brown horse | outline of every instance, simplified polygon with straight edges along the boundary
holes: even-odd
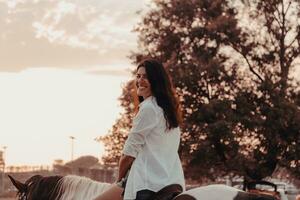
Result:
[[[35,175],[27,180],[24,184],[10,176],[9,177],[14,185],[18,190],[17,196],[19,200],[92,200],[109,188],[111,184],[98,182],[92,180],[88,178],[70,175],[71,176],[53,176],[43,177],[39,175]],[[212,185],[196,188],[183,192],[179,185],[174,184],[162,189],[155,194],[151,200],[222,200],[277,200],[277,199],[268,195],[253,194],[224,185]]]

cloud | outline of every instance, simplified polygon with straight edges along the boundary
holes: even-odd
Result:
[[[125,1],[109,0],[97,1],[99,0],[85,0],[63,1],[53,0],[49,1],[35,0],[10,0],[6,1],[0,0],[0,71],[18,71],[32,67],[53,67],[80,68],[84,67],[122,64],[126,69],[130,65],[127,57],[130,51],[136,49],[136,34],[132,32],[133,28],[141,18],[136,12],[145,8],[147,0],[142,1],[138,0]]]
[[[119,70],[103,69],[93,69],[85,71],[90,74],[99,75],[109,75],[116,76],[127,77],[131,77],[131,71],[129,70]]]

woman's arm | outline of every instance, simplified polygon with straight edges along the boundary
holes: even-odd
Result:
[[[142,149],[145,143],[145,139],[146,137],[156,125],[157,123],[156,112],[154,108],[150,106],[140,108],[139,112],[133,120],[133,125],[131,129],[122,151],[122,155],[119,162],[119,172],[117,181],[119,182],[121,179],[125,177],[127,172],[131,166],[133,162],[138,155],[138,154]]]
[[[123,178],[124,178],[127,172],[130,168],[132,164],[135,159],[134,157],[126,155],[123,154],[120,159],[119,164],[118,178],[117,181],[118,182]]]

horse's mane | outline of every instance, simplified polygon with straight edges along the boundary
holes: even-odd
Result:
[[[57,197],[57,190],[59,186],[58,184],[59,180],[63,177],[59,176],[55,176],[45,177],[39,175],[35,175],[29,179],[25,182],[26,188],[23,189],[25,190],[18,191],[17,196],[19,200],[24,200],[28,199],[28,198],[33,200],[40,199],[45,199],[47,196],[47,199],[51,198],[53,199]]]
[[[70,200],[70,199],[74,200],[93,199],[95,198],[106,190],[112,185],[108,183],[103,183],[91,180],[91,179],[85,177],[81,177],[72,175],[69,175],[64,177],[59,181],[60,188],[58,192],[59,192],[59,194],[57,200]]]

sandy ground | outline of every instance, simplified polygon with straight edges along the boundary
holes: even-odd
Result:
[[[15,198],[1,198],[0,196],[0,200],[18,200]]]

